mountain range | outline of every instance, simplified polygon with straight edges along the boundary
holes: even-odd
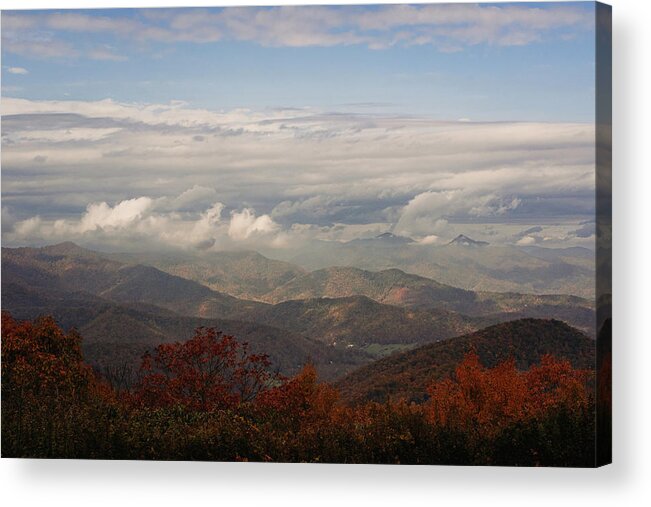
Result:
[[[525,294],[469,291],[396,269],[373,271],[348,267],[331,267],[310,272],[288,262],[269,259],[256,252],[220,252],[199,256],[140,254],[107,254],[85,249],[69,242],[40,248],[2,248],[2,307],[18,318],[31,319],[43,314],[51,314],[66,328],[75,327],[81,332],[89,361],[97,366],[121,363],[135,364],[143,352],[160,343],[188,339],[197,326],[215,327],[250,343],[255,351],[268,353],[275,368],[292,375],[304,362],[313,361],[323,379],[337,379],[358,367],[389,354],[464,335],[501,322],[530,317],[560,319],[594,336],[595,311],[590,301],[574,296]]]
[[[309,271],[291,263],[269,259],[256,252],[212,252],[204,255],[169,256],[146,254],[111,254],[112,258],[131,263],[136,262],[153,266],[168,273],[190,279],[216,290],[241,298],[274,304],[296,299],[335,298],[364,295],[380,303],[413,308],[432,308],[449,310],[475,317],[488,317],[496,321],[525,317],[549,318],[556,317],[594,336],[593,301],[588,299],[562,294],[530,294],[462,289],[446,283],[393,268],[374,271],[347,266],[337,266]],[[357,241],[400,243],[411,240],[386,233],[375,238]],[[572,249],[573,258],[589,262],[583,249]],[[476,250],[472,248],[449,246],[452,250],[464,252]],[[567,259],[566,249],[560,249],[559,259]],[[551,252],[556,250],[539,248],[540,251]],[[481,250],[490,253],[490,249],[482,246]],[[471,264],[464,271],[473,271]],[[392,246],[385,247],[393,251]]]
[[[147,265],[176,276],[198,282],[213,290],[248,299],[260,299],[276,288],[307,272],[305,269],[287,262],[269,259],[254,251],[223,251],[208,255],[193,255],[141,253],[137,254],[129,253],[105,254],[106,257],[123,263]]]
[[[561,249],[509,245],[487,244],[462,235],[448,244],[423,244],[404,237],[382,235],[375,238],[354,240],[349,242],[317,241],[286,250],[277,248],[260,251],[263,255],[286,261],[310,271],[337,266],[358,268],[371,271],[381,271],[395,268],[407,273],[429,278],[456,287],[474,291],[514,292],[540,295],[551,294],[575,295],[591,299],[595,296],[595,251],[580,247]]]
[[[357,351],[332,347],[285,328],[281,329],[256,322],[249,322],[233,319],[205,318],[183,315],[163,307],[140,302],[118,302],[83,291],[68,290],[42,284],[30,287],[17,283],[12,273],[14,266],[3,257],[2,270],[2,308],[12,314],[15,318],[31,320],[42,315],[52,315],[59,324],[67,329],[76,328],[83,338],[82,344],[85,356],[89,363],[100,369],[126,364],[136,368],[143,354],[159,344],[186,340],[190,338],[197,327],[213,327],[250,344],[252,352],[268,354],[274,368],[286,375],[293,375],[307,362],[313,362],[324,380],[334,378],[370,360],[369,356]]]
[[[384,304],[416,309],[434,309],[451,311],[474,317],[486,317],[497,322],[521,317],[558,318],[589,333],[593,333],[594,319],[593,303],[583,298],[561,295],[538,295],[481,291],[476,292],[458,288],[416,275],[409,274],[397,269],[392,269],[375,272],[349,267],[333,267],[302,274],[263,296],[263,300],[273,303],[299,299],[348,297],[355,295],[362,295]]]

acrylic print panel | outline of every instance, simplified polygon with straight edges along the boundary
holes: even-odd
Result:
[[[2,457],[592,467],[610,462],[611,224],[610,7],[594,2],[547,3],[4,11],[2,17]]]

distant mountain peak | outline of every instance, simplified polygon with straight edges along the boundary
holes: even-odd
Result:
[[[414,243],[414,239],[407,237],[394,234],[390,232],[386,232],[373,237],[361,238],[357,238],[347,242],[347,244],[367,244],[381,246],[391,246],[398,245],[396,246],[407,244]]]
[[[80,249],[81,247],[77,244],[71,241],[65,241],[59,243],[48,245],[43,246],[42,248],[57,249]]]
[[[412,243],[413,241],[411,238],[403,236],[396,235],[390,232],[386,232],[376,236],[374,239],[383,241],[387,241],[405,243]]]
[[[82,247],[71,241],[67,241],[61,243],[45,246],[41,248],[41,250],[50,254],[69,255],[97,255],[97,253]]]
[[[478,246],[485,246],[489,244],[488,242],[482,241],[473,240],[473,239],[463,234],[459,234],[459,235],[448,243],[448,245],[452,245],[469,246],[473,247]]]

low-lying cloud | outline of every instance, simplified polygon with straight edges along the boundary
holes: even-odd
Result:
[[[343,239],[390,230],[426,242],[443,241],[458,231],[457,223],[536,223],[574,220],[574,239],[589,238],[594,226],[578,224],[594,214],[594,125],[581,123],[443,122],[422,118],[327,112],[310,108],[298,109],[213,111],[193,108],[182,102],[163,104],[128,104],[111,101],[34,101],[4,98],[2,123],[3,213],[13,218],[3,230],[3,242],[19,243],[113,236],[113,241],[131,242],[141,234],[160,245],[186,243],[191,247],[211,247],[221,242],[282,245],[303,237]],[[514,242],[539,234],[532,232],[508,239]]]
[[[157,248],[187,250],[213,248],[228,248],[238,244],[242,246],[265,246],[279,244],[283,239],[276,234],[280,228],[268,215],[256,216],[255,211],[248,208],[230,213],[230,217],[224,217],[224,204],[217,202],[198,213],[185,213],[167,210],[164,201],[169,199],[157,199],[144,196],[122,201],[112,206],[105,202],[91,203],[80,216],[68,219],[47,220],[37,216],[13,222],[5,233],[5,239],[32,244],[69,240],[112,248],[123,247],[127,249]]]

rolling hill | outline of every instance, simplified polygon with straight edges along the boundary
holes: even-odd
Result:
[[[41,248],[2,248],[2,285],[11,283],[43,291],[85,292],[102,299],[124,304],[147,304],[169,309],[180,314],[201,317],[231,318],[237,314],[255,308],[259,303],[239,299],[210,289],[198,283],[160,271],[150,266],[124,264],[107,258],[100,254],[80,247],[70,242]]]
[[[211,289],[205,285],[140,264],[128,264],[69,243],[40,248],[2,248],[2,306],[21,319],[50,312],[65,327],[75,326],[87,334],[96,356],[108,357],[106,350],[143,350],[141,345],[188,338],[193,328],[209,321],[227,330],[232,329],[239,338],[257,343],[285,369],[295,364],[298,357],[324,357],[322,365],[328,364],[328,375],[345,373],[351,365],[358,365],[388,354],[472,332],[492,324],[523,317],[559,318],[589,331],[594,324],[594,311],[582,299],[569,296],[545,296],[473,292],[453,287],[395,269],[373,272],[352,268],[330,268],[309,273],[290,269],[284,264],[272,264],[285,274],[273,282],[280,283],[282,278],[293,277],[270,293],[274,304],[237,298]],[[258,269],[266,263],[263,256],[245,256],[246,262],[260,263]],[[323,347],[334,350],[332,359],[325,353]],[[264,333],[275,338],[264,341],[261,337]],[[233,268],[231,283],[239,276]],[[267,288],[271,282],[267,279],[263,284]],[[305,340],[311,343],[309,352]],[[295,351],[305,349],[303,355]]]
[[[323,298],[289,301],[259,309],[250,316],[255,321],[278,327],[285,327],[327,344],[346,347],[368,347],[374,344],[400,347],[436,341],[468,332],[487,325],[488,321],[480,318],[474,319],[454,312],[430,309],[424,310],[403,308],[379,303],[364,296],[350,296],[342,298]]]
[[[564,294],[590,298],[594,297],[595,256],[586,256],[584,249],[577,251],[546,249],[544,256],[538,251],[526,251],[517,246],[488,244],[475,249],[458,243],[444,245],[376,240],[341,242],[330,241],[316,241],[300,248],[284,251],[278,249],[261,251],[265,255],[291,262],[311,271],[336,266],[355,267],[371,271],[379,271],[396,268],[408,273],[436,280],[442,283],[473,291],[512,292],[534,294]]]
[[[416,309],[435,309],[456,312],[473,317],[486,317],[496,322],[528,317],[537,318],[557,318],[594,336],[595,316],[593,303],[585,299],[573,296],[485,292],[475,292],[457,288],[421,276],[409,274],[397,269],[384,270],[375,272],[349,267],[331,267],[300,275],[262,298],[271,303],[298,299],[337,298],[362,295],[384,304]]]
[[[369,360],[367,356],[361,353],[336,349],[310,339],[298,333],[253,322],[218,319],[203,319],[138,311],[120,306],[113,306],[103,311],[79,329],[86,342],[84,348],[86,355],[97,364],[115,362],[116,354],[127,352],[125,360],[137,360],[144,351],[160,343],[183,341],[190,338],[197,327],[213,327],[222,332],[236,337],[239,341],[249,343],[253,352],[268,354],[273,368],[288,376],[296,374],[306,363],[313,362],[322,380],[332,380]]]
[[[355,350],[343,350],[334,348],[295,332],[258,323],[224,319],[208,319],[178,315],[171,311],[150,305],[138,304],[121,305],[105,300],[87,293],[58,291],[52,292],[43,292],[16,285],[3,283],[2,298],[2,308],[18,319],[31,320],[41,315],[51,315],[64,329],[77,328],[83,338],[82,345],[86,359],[95,367],[116,366],[124,364],[137,365],[143,353],[159,344],[189,339],[197,327],[213,327],[250,344],[253,351],[268,354],[274,368],[286,375],[295,374],[306,362],[313,362],[324,380],[331,380],[370,360],[370,356]]]
[[[411,275],[397,269],[392,269],[374,272],[351,267],[329,267],[300,275],[266,295],[263,300],[273,303],[296,299],[307,299],[321,297],[345,297],[363,295],[381,303],[412,307],[422,306],[426,307],[436,303],[444,303],[450,301],[472,301],[474,294],[470,291],[459,289],[416,275]]]
[[[222,251],[197,254],[174,255],[168,254],[130,254],[126,253],[114,254],[104,254],[109,258],[125,263],[147,265],[173,275],[197,282],[214,290],[240,298],[258,300],[276,288],[305,273],[304,269],[290,263],[267,258],[254,251]]]
[[[577,330],[559,321],[534,319],[522,319],[495,325],[467,335],[430,344],[405,352],[391,355],[364,366],[344,377],[335,384],[345,401],[357,403],[369,400],[383,401],[389,398],[403,398],[416,402],[426,400],[426,387],[432,382],[452,375],[457,365],[468,351],[475,350],[484,366],[491,367],[509,358],[514,358],[518,367],[524,369],[538,362],[543,354],[548,354],[567,359],[577,368],[595,368],[596,342]]]
[[[328,370],[346,369],[349,363],[358,364],[392,351],[457,335],[481,327],[490,321],[469,318],[453,312],[435,309],[410,309],[381,304],[363,296],[330,299],[326,298],[285,302],[275,305],[238,299],[212,290],[198,283],[168,274],[149,266],[123,264],[72,244],[62,244],[43,248],[2,249],[2,306],[20,318],[32,318],[41,314],[52,314],[64,328],[77,327],[89,338],[87,345],[112,351],[134,349],[140,354],[145,349],[137,344],[147,345],[188,337],[195,326],[206,325],[207,320],[224,330],[236,329],[238,338],[253,341],[261,328],[274,328],[272,335],[278,337],[281,329],[287,336],[296,335],[293,341],[309,339],[323,348],[337,349],[337,356]],[[269,353],[277,364],[291,363],[297,356],[282,338],[277,338],[275,342],[266,341],[260,351]],[[166,324],[151,325],[152,319],[158,322],[166,318]],[[317,356],[317,351],[300,357]]]
[[[240,299],[214,291],[198,283],[168,274],[149,266],[123,264],[71,244],[63,244],[39,249],[2,249],[3,295],[6,309],[19,308],[48,294],[52,295],[61,294],[66,304],[57,304],[57,310],[62,313],[67,305],[70,309],[65,313],[73,318],[76,311],[80,311],[77,302],[87,297],[102,304],[109,302],[132,307],[162,308],[181,316],[254,322],[296,332],[323,343],[345,347],[349,345],[364,346],[375,344],[403,346],[420,344],[445,338],[476,329],[494,321],[469,318],[450,311],[435,309],[409,309],[378,303],[364,296],[289,301],[274,305]]]
[[[365,296],[381,303],[409,308],[447,310],[474,317],[487,317],[491,323],[526,318],[557,318],[591,335],[595,335],[594,303],[590,300],[568,295],[538,294],[523,294],[512,292],[474,291],[459,288],[394,268],[372,271],[347,266],[329,267],[309,272],[291,264],[269,259],[255,252],[212,252],[199,255],[141,254],[99,254],[126,262],[141,262],[176,276],[183,277],[235,297],[274,304],[295,300]],[[377,245],[376,250],[395,252],[398,246],[410,245],[414,241],[387,233],[371,239],[351,241],[348,245]],[[586,249],[539,249],[546,257],[564,262],[573,256],[582,262],[587,262]],[[181,312],[202,316],[225,316],[241,318],[243,314],[232,314],[214,301],[200,307],[202,312],[192,311],[192,303]],[[449,253],[459,250],[458,256],[474,255],[475,248],[456,243],[438,250]],[[492,250],[483,245],[480,249],[490,259]],[[529,256],[514,248],[512,254],[523,256],[522,263]],[[541,261],[536,257],[529,257],[533,265]],[[253,306],[247,310],[257,310],[265,307]]]

